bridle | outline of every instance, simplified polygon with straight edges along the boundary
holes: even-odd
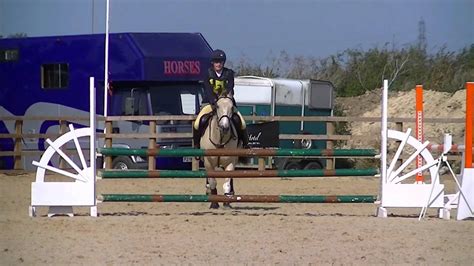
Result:
[[[211,143],[215,146],[219,148],[222,148],[229,143],[232,139],[236,140],[236,130],[231,118],[229,115],[225,114],[220,117],[218,116],[217,111],[214,111],[214,114],[211,119],[211,121],[214,117],[214,115],[217,117],[217,124],[221,132],[220,136],[220,140],[219,143],[215,143],[212,139],[212,130],[210,130],[209,139]],[[219,126],[220,123],[223,118],[225,118],[229,119],[230,127],[231,134],[228,135],[230,135],[228,139],[223,143],[223,137],[222,130]],[[217,99],[216,104],[216,108],[219,108],[218,102],[222,99],[230,99],[233,104],[233,98],[232,98],[228,96],[221,96]],[[234,108],[234,107],[235,106],[231,107]]]
[[[232,98],[228,96],[221,96],[221,98],[220,96],[216,102],[216,108],[219,108],[218,104],[219,100],[224,99],[228,99],[232,101],[233,104],[233,98]],[[231,120],[232,122],[231,117],[230,117],[226,114],[219,117],[218,116],[218,120],[217,123],[219,124],[223,118],[228,118],[231,123]],[[216,114],[217,116],[217,111]]]

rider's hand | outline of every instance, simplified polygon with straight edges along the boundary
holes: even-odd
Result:
[[[213,111],[215,111],[217,107],[216,106],[216,102],[211,102],[210,105]]]

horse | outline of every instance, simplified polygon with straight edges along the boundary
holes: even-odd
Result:
[[[241,147],[241,143],[239,143],[238,135],[232,118],[235,112],[234,100],[230,97],[224,96],[226,97],[219,97],[216,103],[215,111],[212,113],[207,126],[203,134],[200,139],[200,147],[203,149],[225,149]],[[204,156],[204,166],[207,171],[217,170],[221,167],[225,171],[233,171],[238,160],[238,157],[228,156]],[[217,183],[216,179],[207,177],[206,180],[207,195],[217,195]],[[233,181],[231,177],[225,179],[223,186],[224,195],[234,195]],[[215,209],[219,208],[219,202],[212,202],[210,206],[211,209]],[[229,208],[231,207],[229,203],[224,203],[224,207]]]

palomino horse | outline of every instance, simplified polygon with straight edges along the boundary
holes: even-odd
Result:
[[[217,101],[215,111],[212,115],[203,135],[200,140],[200,147],[203,149],[216,149],[237,148],[239,145],[236,129],[232,121],[232,117],[234,113],[234,108],[233,99],[229,97],[220,97]],[[218,156],[214,157],[204,156],[204,165],[207,171],[214,170],[221,168],[227,171],[233,171],[239,157],[225,156]],[[217,195],[217,182],[215,178],[207,178],[207,195]],[[224,195],[233,195],[234,193],[232,178],[226,178],[223,187]],[[210,208],[216,209],[220,207],[217,202],[212,202]],[[224,203],[224,207],[230,207],[230,203]]]

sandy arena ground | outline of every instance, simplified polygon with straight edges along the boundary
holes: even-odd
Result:
[[[474,221],[447,221],[434,218],[435,210],[429,212],[430,217],[420,222],[416,219],[419,209],[407,211],[390,210],[394,215],[387,219],[373,217],[376,204],[234,204],[234,209],[210,211],[207,203],[103,203],[99,205],[100,218],[89,218],[86,209],[78,209],[78,216],[73,218],[63,217],[45,218],[45,208],[40,210],[40,216],[35,218],[27,217],[30,198],[30,183],[35,178],[31,175],[0,175],[0,265],[72,264],[105,265],[120,264],[256,264],[420,264],[451,264],[474,265]],[[246,194],[377,194],[378,178],[321,178],[317,179],[269,180],[236,180],[237,193]],[[98,191],[104,193],[203,193],[203,180],[105,180],[99,181]]]

